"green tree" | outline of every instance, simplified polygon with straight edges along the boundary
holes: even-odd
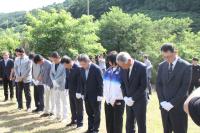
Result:
[[[95,51],[99,51],[101,53],[105,51],[105,50],[98,42],[97,44],[98,38],[96,35],[96,31],[99,29],[93,21],[93,17],[91,16],[84,16],[79,19],[74,19],[71,15],[71,14],[63,10],[58,12],[55,10],[51,10],[51,12],[47,12],[42,10],[39,10],[36,16],[30,15],[32,14],[27,14],[27,18],[28,22],[31,26],[30,30],[31,40],[31,46],[32,50],[33,50],[46,56],[47,56],[53,51],[57,51],[63,55],[63,54],[67,54],[73,56],[77,54],[85,52],[86,53],[91,54],[95,54],[94,50]]]
[[[12,30],[14,29],[6,29],[8,30],[0,31],[0,51],[2,52],[3,50],[7,50],[11,52],[13,52],[20,44],[20,34],[18,33],[16,33]]]

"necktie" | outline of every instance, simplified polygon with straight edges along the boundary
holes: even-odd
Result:
[[[129,75],[130,71],[130,67],[127,72],[127,76],[128,82],[130,77]]]
[[[169,77],[168,75],[169,78],[173,70],[173,65],[174,64],[170,63],[168,69],[168,73]]]

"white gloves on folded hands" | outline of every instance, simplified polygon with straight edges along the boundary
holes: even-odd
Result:
[[[37,86],[39,83],[39,81],[37,80],[32,79],[33,83],[33,84]]]
[[[102,96],[97,96],[97,101],[100,102],[104,99],[103,98]]]
[[[53,86],[55,87],[59,87],[59,85],[55,80],[51,81],[53,82]]]
[[[174,107],[170,102],[164,101],[160,103],[161,107],[167,111],[169,111]]]
[[[77,99],[81,99],[82,97],[81,93],[76,93],[76,97]]]
[[[134,100],[133,102],[132,97],[124,97],[124,100],[127,106],[133,106],[134,104]]]

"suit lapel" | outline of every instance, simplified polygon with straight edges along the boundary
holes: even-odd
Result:
[[[169,78],[168,69],[168,63],[166,62],[163,69],[163,73],[165,80],[163,80],[167,82]]]
[[[94,64],[91,64],[89,70],[88,75],[86,80],[88,80],[90,77],[93,65]]]
[[[3,59],[3,67],[5,68],[6,67],[5,62]],[[7,63],[8,63],[8,62],[7,61]]]
[[[180,67],[179,67],[181,63],[179,62],[179,58],[178,60],[174,68],[174,69],[171,74],[168,81],[169,82],[174,76],[178,71]]]
[[[133,80],[136,70],[136,64],[137,66],[136,62],[135,62],[131,71],[131,76],[130,74],[129,81],[133,82],[131,81]]]
[[[84,83],[86,81],[85,70],[83,68],[81,71],[81,75],[84,80]]]
[[[124,78],[127,85],[129,84],[129,80],[128,77],[129,79],[129,74],[128,70],[124,70],[124,75],[125,77]]]

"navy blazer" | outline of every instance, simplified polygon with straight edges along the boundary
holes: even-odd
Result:
[[[123,95],[128,97],[132,97],[132,99],[136,102],[142,98],[148,99],[147,98],[146,90],[147,84],[147,78],[146,69],[146,65],[136,60],[135,59],[134,64],[131,73],[130,77],[128,80],[129,74],[128,70],[122,69],[122,73],[121,74],[123,83],[121,88],[122,88]]]
[[[0,62],[0,77],[3,78],[9,78],[11,73],[11,71],[14,67],[14,61],[12,59],[8,59],[7,65],[5,67],[5,61],[2,59]]]
[[[90,66],[90,67],[87,80],[86,81],[85,71],[82,67],[80,73],[79,86],[77,92],[79,93],[83,93],[81,94],[84,95],[84,98],[89,100],[90,101],[97,101],[97,96],[103,96],[103,82],[102,73],[100,69],[97,65],[92,63]]]
[[[66,84],[65,88],[68,89],[69,89],[70,92],[72,92],[76,93],[78,86],[78,82],[80,75],[80,67],[76,64],[74,63],[72,67],[72,69],[68,70],[70,69],[66,69]]]

